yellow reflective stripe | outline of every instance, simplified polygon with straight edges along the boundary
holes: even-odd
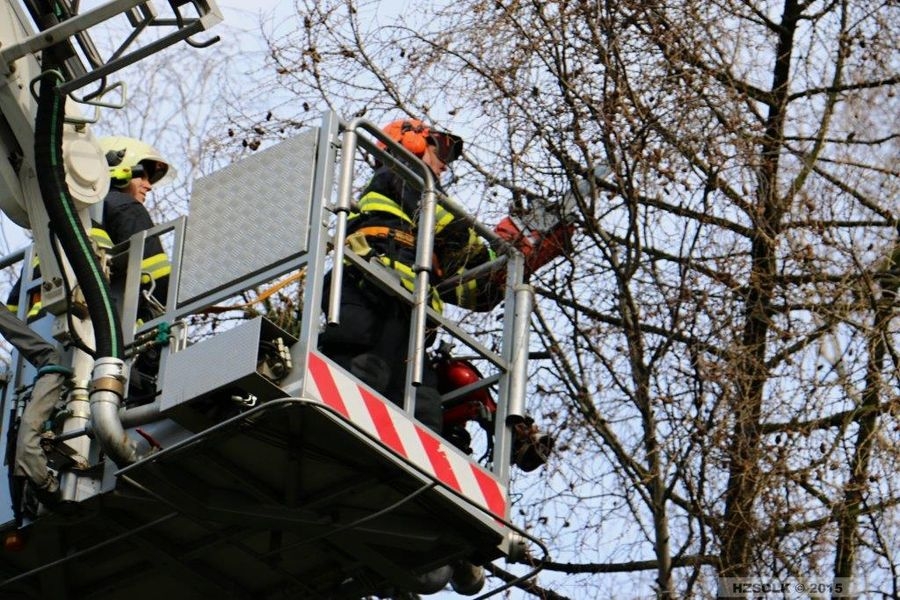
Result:
[[[455,289],[456,305],[466,308],[472,308],[477,306],[477,300],[478,280],[471,280],[457,285]],[[464,252],[464,256],[467,260],[472,254],[476,254],[484,245],[482,241],[471,227],[468,231],[468,238]],[[462,273],[465,269],[465,266],[459,269],[458,273]]]
[[[404,212],[399,204],[390,198],[377,192],[367,192],[359,201],[359,209],[360,213],[369,212],[384,212],[396,216],[413,225],[413,220]],[[436,206],[435,220],[436,218],[435,232],[439,232],[453,221],[454,215],[440,204]],[[348,218],[355,218],[359,214],[353,213]]]
[[[111,249],[114,245],[108,234],[104,229],[97,227],[92,227],[89,233],[92,240],[102,249]],[[38,255],[34,254],[32,262],[32,267],[35,268],[39,266],[40,262]]]
[[[29,318],[34,317],[41,311],[42,305],[41,301],[36,301],[30,308],[26,316]]]
[[[490,258],[492,259],[496,257],[489,245],[484,242],[473,229],[469,228],[468,231],[468,237],[465,248],[463,250],[463,254],[466,258],[466,260],[473,255],[478,255],[486,246]]]
[[[142,281],[144,280],[144,276],[148,276],[154,280],[170,275],[171,271],[171,265],[165,253],[160,253],[143,259],[141,263]]]
[[[436,206],[435,220],[436,218],[435,233],[439,232],[453,221],[454,215],[439,204]]]
[[[455,294],[457,300],[456,304],[464,308],[471,308],[477,305],[477,283],[475,280],[471,280],[457,286],[455,290]]]
[[[106,231],[99,227],[92,227],[90,231],[90,238],[102,249],[107,249],[112,248],[114,244]]]
[[[379,260],[386,266],[392,269],[398,273],[401,283],[409,292],[414,292],[415,286],[416,275],[412,268],[404,264],[385,256],[378,256]],[[444,304],[436,290],[432,287],[430,291],[432,308],[438,313],[442,313]]]
[[[367,192],[359,201],[359,210],[361,213],[366,212],[384,212],[398,217],[407,222],[412,224],[412,220],[402,209],[399,204],[385,195],[375,192]]]
[[[34,317],[38,315],[42,308],[42,303],[39,301],[30,307],[30,309],[25,317],[29,319]],[[6,307],[11,312],[18,314],[18,305],[7,304]]]
[[[33,303],[29,305],[29,310],[26,315],[27,319],[36,316],[42,309],[41,297],[39,292],[36,289],[35,291],[28,293],[28,300]],[[19,308],[19,304],[6,304],[7,309],[14,313],[18,314]]]
[[[409,291],[413,291],[415,284],[415,272],[408,266],[386,256],[378,256],[380,261],[387,266],[397,271],[400,276],[401,282]]]

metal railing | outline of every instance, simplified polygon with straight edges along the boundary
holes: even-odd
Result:
[[[533,293],[531,287],[523,283],[524,261],[521,254],[440,190],[427,166],[388,138],[374,125],[360,119],[342,125],[332,113],[326,113],[319,138],[314,190],[310,211],[311,233],[306,251],[289,261],[243,277],[211,295],[179,305],[177,295],[189,215],[136,234],[125,244],[121,244],[111,251],[128,265],[121,297],[121,322],[135,324],[140,297],[140,265],[146,240],[155,236],[173,236],[170,279],[164,314],[136,327],[124,327],[126,344],[134,344],[136,339],[162,324],[172,324],[251,289],[260,287],[293,270],[305,269],[304,306],[292,374],[281,383],[286,395],[297,395],[306,387],[306,354],[316,349],[321,325],[320,308],[325,274],[331,269],[331,300],[325,312],[327,323],[340,323],[340,284],[347,264],[381,289],[409,304],[411,319],[406,391],[403,409],[413,415],[415,388],[421,383],[423,366],[427,358],[426,327],[439,326],[441,334],[466,347],[485,368],[483,381],[446,395],[445,402],[480,387],[497,387],[497,411],[495,417],[493,472],[505,483],[508,479],[513,437],[507,422],[524,414],[528,344]],[[423,190],[423,201],[417,224],[416,280],[412,294],[402,286],[396,274],[379,263],[346,251],[347,219],[355,202],[354,169],[360,148],[383,163],[392,166],[410,184]],[[493,351],[451,319],[435,311],[430,305],[435,210],[438,203],[462,220],[498,252],[495,259],[457,274],[443,285],[447,286],[505,270],[504,315],[501,350]],[[151,405],[121,411],[122,418],[131,425],[163,417]],[[338,147],[340,151],[340,173],[335,191],[333,175]],[[169,352],[180,350],[183,345],[162,349],[162,365]],[[28,256],[21,250],[15,257]],[[389,150],[377,147],[381,141]]]
[[[527,375],[528,341],[533,294],[531,287],[524,284],[524,259],[519,252],[455,201],[438,190],[431,169],[368,121],[357,119],[343,126],[342,157],[336,202],[333,207],[336,217],[333,238],[334,257],[327,320],[328,324],[340,323],[340,292],[345,262],[362,272],[364,277],[410,304],[412,311],[404,409],[412,415],[414,408],[414,390],[422,381],[423,364],[426,359],[426,327],[429,322],[439,325],[443,331],[475,352],[477,357],[496,368],[496,374],[488,374],[483,381],[483,387],[498,383],[498,403],[494,435],[494,473],[507,482],[512,441],[508,419],[523,416]],[[379,263],[370,262],[345,249],[347,221],[353,205],[353,170],[357,147],[361,147],[383,164],[390,165],[407,182],[423,192],[418,214],[416,260],[413,270],[416,276],[414,289],[411,296],[393,275]],[[431,270],[435,231],[435,211],[438,203],[471,228],[497,251],[497,258],[485,264],[475,266],[454,276],[447,286],[483,277],[499,269],[506,269],[504,330],[501,353],[493,352],[451,320],[438,313],[430,306]],[[378,141],[386,147],[387,151],[379,147]]]

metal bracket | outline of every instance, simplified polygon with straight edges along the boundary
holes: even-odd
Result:
[[[83,13],[75,16],[33,35],[19,43],[11,45],[0,51],[0,64],[3,72],[10,72],[14,62],[28,54],[34,54],[46,48],[69,39],[73,36],[131,9],[146,0],[115,0]]]
[[[56,24],[0,51],[0,73],[11,73],[15,68],[14,62],[29,54],[33,54],[77,36],[82,40],[89,40],[86,33],[90,28],[119,15],[126,14],[134,30],[104,64],[100,56],[89,56],[90,70],[81,65],[85,72],[79,75],[70,73],[68,81],[59,87],[61,92],[68,94],[140,60],[182,40],[195,47],[206,47],[216,42],[218,38],[199,42],[191,39],[194,35],[211,27],[223,20],[223,16],[213,0],[168,0],[176,16],[174,19],[158,19],[148,0],[113,0],[81,14],[75,14]],[[174,26],[175,31],[126,53],[139,35],[149,27]],[[86,102],[103,95],[116,85],[108,86],[104,80],[99,89],[85,96],[82,101]],[[181,14],[181,7],[189,3],[196,9],[198,16],[187,18]]]

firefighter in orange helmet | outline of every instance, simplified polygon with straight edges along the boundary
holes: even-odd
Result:
[[[369,282],[354,268],[346,268],[342,282],[340,324],[323,332],[319,338],[321,351],[399,406],[403,404],[411,315],[409,304]],[[410,184],[390,165],[379,165],[360,197],[357,212],[348,217],[347,244],[350,249],[391,269],[409,291],[414,289],[417,236],[416,228],[422,192]],[[465,283],[439,293],[438,286],[444,279],[494,258],[492,250],[470,227],[438,203],[435,221],[431,300],[432,308],[440,313],[445,302],[474,310],[490,310],[503,298],[503,280],[495,277]],[[462,155],[463,141],[459,136],[435,128],[419,120],[407,118],[394,121],[383,128],[383,133],[426,164],[435,176],[437,192],[442,192],[440,177],[452,162]],[[435,593],[449,581],[458,593],[470,595],[478,592],[484,584],[483,570],[464,560],[423,576],[421,593]],[[560,254],[564,245],[523,234],[513,221],[506,219],[496,228],[497,234],[513,243],[526,255],[526,272],[531,272]],[[441,396],[437,389],[437,372],[426,361],[421,385],[416,388],[415,417],[431,429],[442,433]],[[329,286],[326,281],[323,305],[327,307]],[[561,232],[566,240],[570,229]],[[433,333],[425,344],[433,342]]]
[[[399,405],[403,404],[411,315],[411,307],[401,299],[378,288],[355,269],[346,268],[342,284],[340,326],[326,329],[320,336],[320,348],[328,356],[363,381]],[[416,219],[422,192],[409,184],[390,166],[383,165],[377,168],[359,200],[358,211],[350,216],[347,233],[349,248],[392,269],[404,286],[412,291],[415,279],[413,268],[416,257]],[[388,124],[383,130],[386,135],[425,163],[435,175],[436,187],[441,191],[439,180],[448,165],[460,157],[463,145],[461,137],[437,130],[418,120],[402,119]],[[446,273],[454,273],[466,263],[466,253],[474,251],[487,257],[487,248],[473,235],[470,228],[438,205],[436,220],[432,283],[437,284]],[[469,595],[477,593],[484,585],[484,570],[463,559],[420,576],[417,592],[429,594],[438,592],[449,582],[458,593]],[[441,434],[443,421],[436,371],[426,362],[420,386],[416,388],[415,417],[425,425]],[[432,308],[441,312],[445,300],[465,305],[464,299],[450,295],[443,297],[432,291]]]
[[[323,352],[395,403],[402,405],[405,387],[405,372],[411,308],[400,299],[377,288],[354,269],[345,269],[342,290],[341,322],[338,327],[326,329],[320,337],[320,345]],[[391,167],[382,164],[374,173],[359,201],[359,211],[348,220],[348,237],[350,248],[380,260],[395,272],[406,287],[411,290],[415,278],[413,269],[416,253],[415,219],[421,195],[420,191],[410,185]],[[460,157],[463,140],[452,134],[435,130],[417,120],[405,119],[388,124],[385,133],[423,161],[434,173],[437,179],[450,163]],[[440,395],[436,389],[436,376],[427,368],[421,386],[417,387],[416,418],[434,431],[440,432],[442,421]],[[442,242],[468,236],[468,230],[439,217],[434,256],[442,258]],[[435,294],[432,299],[433,308],[440,311],[444,301]]]
[[[382,230],[367,228],[367,225],[385,223],[391,230],[391,235],[411,241],[409,257],[402,265],[411,265],[414,259],[415,229],[420,193],[389,168],[381,167],[374,175],[359,201],[361,221],[352,220],[347,232],[360,231],[373,247],[392,255],[391,248],[385,248]],[[438,203],[436,214],[433,283],[438,284],[445,278],[494,258],[491,248],[474,231]],[[438,180],[451,163],[461,157],[464,141],[457,135],[436,129],[415,118],[392,121],[382,131],[428,165]],[[549,231],[535,232],[522,226],[516,219],[506,217],[494,228],[497,234],[517,247],[525,257],[526,277],[566,251],[574,228],[570,225],[560,224]],[[433,303],[438,310],[443,302],[478,311],[490,310],[501,301],[503,293],[503,276],[468,283],[445,291]],[[401,274],[410,274],[401,266]]]
[[[357,270],[348,267],[344,274],[341,296],[341,322],[339,326],[326,329],[320,337],[321,351],[400,406],[403,402],[411,309],[407,303],[367,282]],[[348,248],[393,270],[403,285],[412,292],[415,279],[414,266],[417,253],[416,219],[422,192],[409,183],[390,165],[379,165],[359,199],[357,212],[350,215],[347,227]],[[438,203],[435,216],[434,257],[431,274],[431,305],[439,313],[445,302],[473,310],[490,310],[502,299],[503,281],[495,277],[468,282],[438,293],[438,285],[445,279],[493,258],[493,251],[468,225]],[[386,135],[425,163],[435,175],[437,192],[441,192],[440,175],[462,154],[463,141],[459,136],[435,128],[419,120],[406,118],[390,122],[383,130]],[[497,228],[497,233],[517,245],[526,257],[526,271],[531,272],[561,253],[564,244],[535,240],[519,233],[512,221],[505,219]],[[416,417],[425,425],[440,433],[442,425],[440,395],[436,389],[436,374],[426,367],[421,386],[417,388]]]

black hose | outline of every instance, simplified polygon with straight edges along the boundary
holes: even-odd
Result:
[[[95,350],[87,346],[78,333],[74,321],[74,316],[72,308],[73,298],[73,291],[68,280],[64,278],[63,283],[66,296],[67,314],[67,321],[69,328],[69,332],[71,339],[69,344],[84,352],[96,360],[98,356]],[[50,234],[51,247],[57,264],[62,266],[63,262],[58,245],[54,242],[57,238],[55,233],[51,227]]]
[[[62,140],[66,97],[59,92],[58,85],[62,78],[59,72],[52,69],[51,65],[45,65],[40,87],[35,128],[35,164],[43,200],[52,227],[72,268],[82,290],[94,329],[97,357],[123,358],[123,339],[121,327],[107,282],[91,246],[90,240],[81,222],[65,181],[65,170],[62,155]]]

